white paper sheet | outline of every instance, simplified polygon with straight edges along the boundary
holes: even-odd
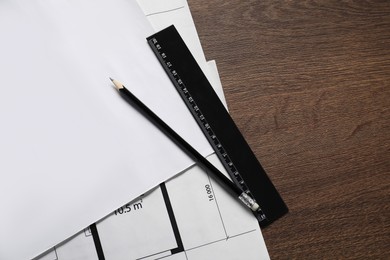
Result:
[[[0,203],[2,210],[0,217],[0,259],[26,259],[34,257],[129,201],[192,164],[191,160],[178,149],[153,126],[119,97],[108,80],[110,76],[121,81],[179,133],[205,155],[212,151],[147,45],[145,38],[153,33],[135,1],[125,0],[79,0],[57,1],[5,0],[0,2],[0,119],[1,123],[0,134]]]
[[[198,260],[215,259],[234,260],[244,258],[248,260],[270,259],[256,219],[239,205],[238,201],[207,177],[204,171],[197,167],[192,167],[183,173],[164,183],[169,197],[163,196],[161,187],[149,192],[139,200],[125,205],[122,209],[102,220],[97,225],[97,229],[101,242],[104,255],[106,259],[137,259],[150,260],[163,258],[167,260]],[[184,39],[192,53],[203,67],[209,80],[223,103],[226,104],[215,61],[205,63],[203,53],[199,52],[200,44],[186,1],[171,0],[163,2],[159,0],[137,0],[147,16],[152,25],[156,30],[169,26],[172,22]],[[78,235],[56,247],[37,260],[97,260],[98,258],[92,235],[89,230],[83,230]],[[173,223],[168,219],[167,204],[169,200],[172,208],[171,217],[174,216],[178,228],[176,238],[173,231]],[[223,172],[227,174],[214,153],[208,159]],[[213,184],[212,194],[216,199],[210,201],[211,190],[204,186]],[[179,241],[183,243],[183,248],[178,248]],[[153,15],[147,12],[153,6]]]
[[[212,260],[216,259],[233,260],[239,259],[254,260],[265,260],[270,258],[257,221],[250,212],[244,209],[240,203],[216,183],[198,166],[194,166],[165,183],[167,193],[163,194],[161,186],[146,194],[139,199],[125,205],[96,224],[101,246],[105,259],[125,260],[130,259],[152,260],[156,259],[177,260]],[[87,228],[71,239],[57,246],[50,251],[35,260],[97,260],[98,256],[91,232]],[[228,175],[216,155],[213,154],[207,158],[226,175]],[[209,65],[211,71],[218,71],[212,61]],[[214,74],[214,79],[208,78],[213,82],[218,81],[218,74]],[[213,88],[222,92],[218,84]]]

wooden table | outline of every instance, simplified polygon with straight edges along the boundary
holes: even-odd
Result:
[[[347,258],[390,259],[390,1],[340,1],[208,0],[188,0],[207,59],[216,59],[231,114],[290,209],[287,215],[262,231],[272,259],[324,259]]]

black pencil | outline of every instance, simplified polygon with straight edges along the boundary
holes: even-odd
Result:
[[[138,111],[146,117],[168,137],[190,157],[203,169],[207,172],[231,194],[239,199],[246,207],[250,208],[253,212],[257,212],[260,208],[256,201],[243,191],[230,180],[212,164],[178,134],[161,119],[152,111],[118,81],[111,78],[110,79],[113,83],[121,96],[129,103],[135,107]]]

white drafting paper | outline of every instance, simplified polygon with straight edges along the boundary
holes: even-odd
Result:
[[[193,167],[173,179],[166,182],[166,186],[183,245],[183,250],[178,250],[176,239],[172,233],[172,224],[167,218],[166,199],[162,195],[162,190],[158,188],[147,194],[140,199],[124,206],[122,210],[117,210],[117,214],[112,214],[98,223],[97,227],[106,259],[133,259],[150,255],[143,259],[159,259],[163,257],[168,260],[215,259],[269,259],[267,251],[257,221],[240,207],[237,201],[224,191],[218,188],[218,184],[213,183],[214,191],[213,195],[218,199],[218,204],[222,209],[219,216],[216,200],[210,202],[205,185],[212,183],[199,167]],[[71,239],[63,243],[44,255],[38,260],[64,260],[68,259],[81,260],[97,260],[98,258],[90,230],[85,229]],[[199,43],[195,29],[187,28],[195,33],[186,33],[184,24],[194,26],[188,9],[183,7],[185,1],[174,1],[176,5],[168,5],[156,10],[152,24],[155,28],[170,25],[171,19],[164,18],[173,16],[178,18],[173,22],[186,42]],[[223,92],[215,62],[208,62],[205,72],[210,71],[207,75],[214,88],[224,103]],[[142,8],[144,3],[159,5],[159,0],[137,0]],[[192,43],[189,47],[195,57],[201,57],[202,53],[197,52]],[[209,158],[224,171],[214,155]],[[151,15],[147,17],[151,22]]]
[[[0,203],[2,210],[0,217],[0,259],[23,259],[32,258],[82,229],[122,205],[192,164],[191,160],[152,125],[118,96],[107,78],[111,76],[122,82],[204,155],[212,151],[183,103],[144,40],[153,32],[134,0],[79,0],[57,1],[5,0],[0,2],[0,122],[0,175]]]
[[[155,189],[135,202],[127,204],[119,210],[100,221],[97,227],[103,250],[106,259],[138,259],[149,260],[156,259],[177,260],[220,259],[233,260],[245,258],[249,260],[270,259],[257,220],[247,211],[243,210],[242,205],[235,199],[207,176],[199,167],[192,167],[183,173],[164,183],[169,197],[165,199],[160,188]],[[81,260],[98,260],[97,254],[91,233],[86,229],[70,240],[58,246],[38,259],[43,260],[64,260],[68,259]],[[211,72],[208,77],[217,93],[224,99],[222,87],[220,83],[215,62],[208,62],[207,66]],[[168,219],[167,200],[171,204],[178,229],[178,237],[174,236],[172,222]],[[215,154],[208,159],[223,172],[227,174]],[[177,239],[183,243],[183,248],[179,248]],[[207,190],[206,185],[212,186],[213,190]],[[210,200],[210,195],[216,199]]]

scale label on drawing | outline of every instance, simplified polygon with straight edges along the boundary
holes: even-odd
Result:
[[[132,211],[137,211],[143,208],[143,201],[142,199],[136,202],[131,204],[129,203],[121,207],[114,211],[114,214],[117,215],[121,215],[127,213],[134,212]]]
[[[214,195],[212,190],[210,184],[206,184],[205,187],[206,193],[209,201],[214,201]]]

